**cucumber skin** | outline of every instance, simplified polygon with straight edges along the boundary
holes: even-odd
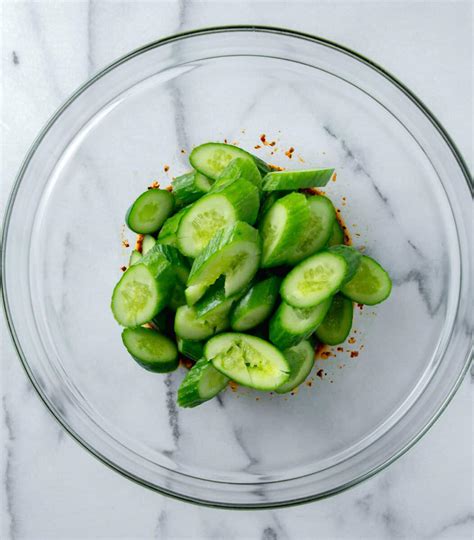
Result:
[[[328,319],[331,315],[331,311],[339,308],[343,310],[344,316],[349,315],[347,319],[348,324],[346,324],[341,333],[335,337],[329,336],[328,331],[325,326],[326,318],[317,329],[315,333],[319,341],[331,346],[338,345],[344,342],[347,338],[352,328],[353,316],[353,302],[342,295],[339,294],[334,296],[333,302],[326,316]]]
[[[314,349],[308,341],[303,341],[296,346],[284,350],[283,353],[290,366],[290,377],[285,383],[275,390],[276,393],[283,394],[290,392],[303,383],[311,372],[314,366],[315,356]],[[301,352],[311,356],[309,357],[311,358],[305,357],[299,365],[293,354],[299,352],[294,350],[298,347],[299,349],[304,348],[307,350]],[[308,362],[305,370],[301,371],[303,363]]]
[[[229,327],[228,317],[224,315],[221,317],[211,317],[207,319],[203,317],[199,318],[196,313],[194,307],[182,306],[176,312],[174,323],[174,331],[177,336],[189,341],[203,341],[208,339]],[[193,310],[190,320],[187,321],[187,326],[182,325],[186,321],[181,320],[182,309]],[[199,332],[198,338],[196,337],[189,332],[190,325],[193,333]],[[198,330],[192,327],[193,323],[198,325]]]
[[[298,345],[300,342],[310,338],[314,333],[318,327],[323,321],[325,316],[329,310],[332,302],[332,299],[327,299],[313,309],[316,309],[320,306],[325,303],[321,317],[314,323],[308,327],[306,331],[301,333],[293,332],[289,329],[286,329],[282,321],[282,313],[285,306],[284,300],[282,302],[270,321],[269,328],[269,338],[272,343],[280,349],[286,349]],[[287,307],[291,309],[295,309],[288,305]]]
[[[172,245],[173,247],[177,247],[177,233],[181,220],[191,206],[190,205],[183,208],[178,212],[167,219],[164,223],[157,238],[157,242],[164,244]]]
[[[225,297],[224,282],[223,276],[217,280],[217,282],[210,286],[206,293],[194,306],[196,310],[198,317],[205,317],[210,312],[217,310],[221,311],[223,309],[229,313],[232,307],[233,302],[242,296],[243,293],[239,293],[229,298]],[[228,307],[226,308],[225,303]]]
[[[261,241],[258,231],[244,222],[237,222],[232,226],[222,229],[214,236],[206,247],[194,261],[187,283],[188,287],[198,284],[200,276],[205,270],[206,264],[209,259],[219,253],[223,248],[236,242],[248,242],[255,243],[261,251]],[[258,263],[254,271],[256,272],[258,268]]]
[[[353,278],[360,264],[362,258],[362,254],[355,249],[349,246],[341,245],[336,245],[338,246],[333,246],[327,249],[330,252],[343,257],[347,264],[347,270],[346,275],[341,285],[341,288],[348,282]]]
[[[132,358],[142,367],[148,371],[155,373],[167,373],[176,370],[179,364],[178,353],[176,346],[175,345],[176,352],[175,359],[164,362],[151,362],[145,361],[136,356],[131,352],[127,346],[125,336],[126,332],[140,329],[140,327],[136,328],[137,329],[126,328],[123,330],[121,335],[123,344]],[[166,339],[168,341],[174,345],[174,343],[167,336],[160,334],[162,338]],[[156,332],[153,330],[148,330],[151,332]]]
[[[388,273],[378,262],[369,256],[363,255],[361,261],[361,266],[365,260],[369,260],[375,266],[376,266],[380,273],[386,277],[388,286],[384,295],[380,296],[374,301],[368,301],[367,298],[358,297],[357,294],[352,293],[347,289],[351,282],[348,282],[342,287],[341,292],[344,296],[353,301],[357,303],[373,306],[379,304],[384,301],[390,296],[392,288],[392,282]]]
[[[195,341],[187,340],[178,337],[177,340],[178,351],[188,358],[197,362],[199,360],[203,357],[204,347],[204,342],[200,341]]]
[[[203,370],[211,369],[215,369],[211,362],[203,358],[196,363],[186,375],[181,384],[178,390],[177,402],[180,407],[187,408],[192,408],[202,404],[211,399],[220,392],[227,386],[229,379],[223,375],[222,378],[222,386],[218,388],[214,395],[204,398],[199,393],[199,383],[203,374]]]
[[[274,276],[273,276],[258,282],[250,288],[234,307],[230,320],[232,329],[237,331],[244,332],[261,324],[270,314],[274,307],[278,297],[281,278]],[[243,328],[239,327],[239,319],[243,318],[249,312],[266,304],[268,309],[266,317],[249,327]]]
[[[256,222],[258,215],[260,204],[260,197],[258,189],[254,184],[244,178],[238,178],[232,182],[215,185],[209,194],[220,194],[226,197],[236,210],[237,221],[244,221],[252,225]],[[238,201],[237,205],[230,201]],[[242,199],[242,194],[245,194],[245,198]]]
[[[259,170],[264,174],[272,170],[264,161],[250,153],[236,146],[221,143],[207,142],[193,149],[189,157],[189,160],[194,169],[195,169],[213,180],[217,180],[222,171],[228,163],[222,167],[222,169],[215,174],[201,167],[197,161],[197,157],[199,152],[207,149],[211,146],[216,147],[220,147],[224,150],[225,149],[235,154],[234,159],[239,156],[253,159]]]
[[[317,170],[295,171],[276,171],[268,173],[263,179],[263,191],[272,191],[279,190],[292,191],[300,189],[306,189],[325,186],[334,173],[334,169],[321,169]]]
[[[209,189],[205,190],[201,189],[197,182],[197,176],[202,174],[192,170],[192,172],[186,173],[175,178],[172,182],[173,190],[173,194],[175,198],[176,204],[179,207],[185,206],[196,201],[210,190],[211,186],[209,181]],[[206,178],[203,174],[202,177]]]
[[[287,252],[294,243],[294,240],[298,235],[302,222],[309,220],[309,209],[304,195],[299,193],[291,193],[276,201],[272,207],[273,209],[276,205],[280,205],[284,207],[288,216],[285,228],[277,245],[270,254],[263,253],[261,265],[264,268],[268,268],[278,266],[286,263]],[[267,222],[270,218],[270,210],[266,214],[260,226],[260,230],[262,235],[263,247],[265,247],[265,235],[263,234]]]
[[[336,219],[333,226],[333,230],[327,244],[328,247],[330,247],[344,244],[344,232],[342,228],[337,219]]]
[[[149,234],[157,232],[161,227],[164,222],[173,212],[175,205],[175,201],[173,196],[166,190],[147,190],[140,195],[132,204],[127,210],[125,218],[125,222],[130,230],[138,234]],[[165,198],[167,198],[170,204],[170,209],[167,216],[163,220],[154,230],[138,230],[137,228],[133,228],[130,223],[135,206],[143,198],[153,191],[158,191],[164,193],[166,193]]]
[[[241,178],[245,179],[253,184],[261,191],[262,187],[262,177],[258,168],[255,163],[254,159],[250,158],[237,157],[228,164],[214,184],[213,188],[217,188],[222,185],[226,185]]]

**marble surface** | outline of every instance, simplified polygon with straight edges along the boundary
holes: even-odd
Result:
[[[201,508],[165,498],[141,488],[104,467],[75,443],[50,416],[31,387],[17,359],[2,318],[1,369],[2,398],[0,471],[2,483],[0,502],[0,538],[197,538],[275,539],[346,538],[471,538],[473,533],[472,492],[472,375],[467,377],[446,412],[419,444],[385,471],[356,488],[327,500],[294,508],[273,511],[237,512]],[[221,24],[254,23],[289,27],[324,36],[355,49],[385,66],[425,101],[448,130],[471,167],[471,104],[472,86],[466,76],[472,64],[470,4],[461,2],[389,2],[385,3],[353,2],[212,3],[185,2],[3,2],[2,7],[2,209],[21,159],[44,122],[80,83],[116,57],[152,39],[191,28]]]

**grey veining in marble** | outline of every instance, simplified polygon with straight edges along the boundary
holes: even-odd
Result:
[[[51,417],[32,388],[22,369],[2,317],[0,350],[1,386],[0,537],[7,539],[138,538],[177,539],[295,540],[326,539],[472,539],[474,520],[472,509],[472,406],[474,367],[443,416],[417,446],[387,470],[355,488],[336,497],[313,504],[288,509],[254,512],[231,512],[193,506],[152,493],[112,472],[80,448]],[[471,99],[472,87],[459,84],[459,73],[470,69],[470,6],[466,3],[397,2],[376,4],[361,2],[285,2],[272,5],[267,2],[230,2],[225,4],[180,0],[176,2],[107,2],[91,0],[78,2],[5,2],[0,23],[3,35],[2,60],[3,108],[1,118],[2,142],[2,210],[21,160],[40,128],[65,99],[91,75],[124,53],[156,38],[193,28],[218,24],[257,23],[291,27],[330,38],[359,50],[394,72],[428,104],[446,126],[468,161],[472,160],[469,122],[465,122],[465,103]],[[422,246],[412,245],[415,266],[394,276],[396,285],[415,286],[429,314],[436,317],[442,298],[434,298],[422,270],[426,257]],[[370,166],[354,141],[341,137],[336,126],[324,125],[328,139],[336,139],[349,168],[371,181]],[[169,376],[162,380],[165,386],[170,458],[179,451],[182,419],[174,401],[176,380]],[[176,92],[171,81],[177,146],[190,147],[183,124],[188,113],[188,95]],[[259,459],[248,450],[248,443],[230,419],[229,434],[240,448],[242,465],[250,471]],[[396,213],[386,194],[373,184],[379,200],[396,220]],[[222,397],[219,413],[229,417],[228,396]],[[87,164],[100,176],[100,167],[91,162]],[[258,105],[256,99],[248,105],[247,114]],[[419,28],[418,45],[412,38]],[[64,249],[76,248],[65,241]],[[63,298],[60,309],[68,309]]]

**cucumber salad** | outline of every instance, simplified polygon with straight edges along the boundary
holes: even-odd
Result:
[[[140,235],[139,249],[132,251],[129,264],[113,291],[111,306],[116,321],[123,327],[122,338],[124,346],[137,363],[151,372],[166,373],[178,368],[180,356],[194,363],[179,387],[177,401],[181,407],[195,407],[216,396],[230,381],[258,390],[285,393],[292,391],[308,377],[315,362],[314,341],[334,346],[345,341],[351,329],[354,303],[374,305],[386,299],[391,291],[391,279],[379,263],[344,243],[344,235],[331,200],[312,189],[325,186],[334,174],[334,168],[291,171],[277,170],[239,147],[218,143],[206,143],[195,148],[189,156],[191,171],[173,180],[171,189],[150,188],[138,197],[127,212],[126,223],[131,230]]]

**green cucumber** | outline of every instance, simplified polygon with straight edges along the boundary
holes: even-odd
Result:
[[[172,184],[173,190],[172,192],[175,198],[176,204],[180,207],[185,206],[196,201],[204,195],[211,189],[212,183],[206,176],[196,171],[193,171],[177,177],[173,179]]]
[[[351,253],[337,249],[346,246],[337,246],[311,256],[300,263],[289,272],[283,281],[280,292],[286,303],[298,308],[308,308],[316,306],[336,293],[346,281],[347,276],[353,276],[353,268],[357,268],[359,259]],[[360,257],[359,253],[352,250]]]
[[[329,252],[335,254],[344,258],[348,266],[346,274],[343,281],[343,286],[348,282],[354,277],[362,259],[361,253],[354,248],[350,246],[342,245],[336,245],[338,246],[333,246],[327,249]]]
[[[135,264],[141,260],[142,258],[142,254],[137,250],[133,250],[130,255],[129,262],[129,266],[131,266]]]
[[[226,376],[240,384],[260,390],[274,390],[283,384],[289,377],[290,368],[283,354],[275,347],[262,339],[242,333],[224,333],[210,339],[206,344],[204,350],[205,359],[212,361],[214,367]]]
[[[211,143],[203,144],[193,149],[189,158],[192,167],[213,180],[217,180],[227,165],[234,159],[240,157],[247,159],[253,159],[256,165],[261,172],[266,173],[271,170],[267,164],[257,157],[236,146],[220,143]]]
[[[222,313],[229,314],[233,303],[241,295],[237,295],[227,298],[225,294],[225,279],[222,275],[214,284],[210,286],[206,293],[195,305],[196,311],[199,317],[204,317],[209,314]]]
[[[307,197],[307,203],[310,211],[308,222],[300,224],[300,231],[294,247],[290,249],[286,260],[289,264],[293,265],[322,249],[327,243],[332,233],[334,224],[336,220],[336,214],[332,203],[327,197],[316,195]]]
[[[166,190],[154,189],[149,189],[138,197],[127,212],[126,217],[127,226],[136,233],[145,234],[153,233],[159,230],[162,224],[172,212],[174,208],[174,198],[172,194]]]
[[[290,367],[290,376],[288,380],[275,390],[277,393],[282,394],[290,392],[303,383],[310,373],[314,366],[315,357],[315,353],[313,348],[309,341],[303,341],[295,346],[284,350],[283,353]]]
[[[209,287],[221,276],[225,276],[224,286],[225,296],[229,298],[245,289],[254,276],[258,269],[261,253],[261,244],[258,231],[244,222],[238,222],[233,225],[220,230],[193,263],[187,284],[186,297],[189,305],[195,304],[206,292]]]
[[[174,319],[175,315],[173,311],[166,307],[155,316],[150,322],[154,328],[158,330],[161,333],[165,334],[174,338]]]
[[[183,339],[195,341],[202,341],[229,327],[229,320],[228,316],[219,314],[213,316],[199,317],[194,307],[184,305],[179,307],[176,312],[175,319],[174,328],[176,335]]]
[[[344,232],[341,226],[337,220],[338,219],[336,219],[333,225],[333,227],[331,235],[329,238],[327,245],[329,247],[337,245],[341,245],[344,244]]]
[[[353,302],[340,294],[336,294],[333,299],[331,306],[325,318],[316,330],[316,337],[323,343],[330,345],[337,345],[344,342],[349,334],[352,327],[353,313]]]
[[[221,173],[213,186],[216,187],[227,185],[241,178],[245,179],[255,185],[260,191],[262,187],[262,177],[253,159],[245,157],[237,157],[230,162]]]
[[[292,193],[276,201],[264,216],[260,229],[262,240],[262,267],[273,267],[285,263],[289,250],[294,246],[295,242],[299,235],[303,223],[307,223],[310,218],[310,212],[305,195],[297,193]]]
[[[346,297],[355,302],[368,305],[375,305],[387,299],[391,292],[392,284],[390,277],[383,267],[373,259],[367,256],[363,255],[359,266],[355,274],[351,280],[344,285],[341,291]]]
[[[331,305],[332,298],[328,298],[318,305],[311,308],[295,308],[289,305],[285,302],[282,302],[273,316],[270,321],[269,330],[269,337],[271,342],[280,349],[285,349],[296,345],[303,340],[308,339],[314,332],[324,319]]]
[[[229,379],[224,375],[214,368],[211,362],[202,358],[192,367],[183,380],[178,390],[178,394],[177,399],[179,406],[188,408],[197,406],[213,398],[227,386]]]
[[[253,285],[243,297],[239,301],[236,305],[231,315],[231,328],[236,331],[243,332],[259,325],[270,315],[275,305],[278,296],[281,279],[275,275]]]
[[[143,236],[142,247],[142,255],[146,255],[148,251],[152,249],[156,242],[156,239],[152,236],[148,234],[147,234]]]
[[[263,179],[263,191],[289,190],[292,191],[294,190],[321,187],[325,186],[334,174],[334,169],[317,169],[313,170],[293,171],[274,171],[267,174]]]
[[[197,257],[206,247],[213,236],[223,228],[233,224],[238,221],[245,221],[253,225],[257,217],[259,206],[259,198],[258,189],[245,179],[239,179],[226,186],[222,186],[198,200],[183,217],[180,222],[177,235],[178,239],[178,247],[183,254],[190,257]]]
[[[175,370],[178,366],[178,352],[175,343],[167,337],[151,329],[139,327],[137,328],[127,328],[122,331],[122,340],[127,350],[137,363],[149,371],[160,373],[165,373]]]
[[[284,191],[273,191],[271,192],[264,192],[262,195],[262,200],[257,220],[260,225],[265,215],[275,202],[286,195],[288,195],[288,193]]]
[[[167,305],[175,283],[175,275],[172,265],[163,254],[152,249],[141,261],[128,268],[115,287],[112,296],[111,308],[114,316],[118,323],[127,327],[137,327],[151,320]]]
[[[163,225],[158,236],[157,241],[162,244],[173,245],[171,246],[177,247],[177,232],[182,218],[191,206],[187,206],[183,208],[178,212],[166,220]]]
[[[200,341],[194,341],[188,340],[178,337],[177,340],[178,351],[182,353],[186,357],[197,362],[197,361],[203,357],[204,343]]]

